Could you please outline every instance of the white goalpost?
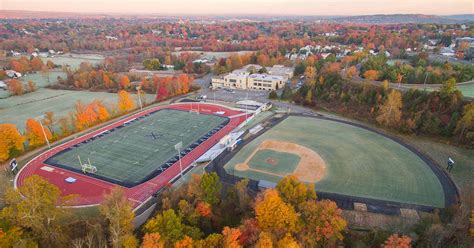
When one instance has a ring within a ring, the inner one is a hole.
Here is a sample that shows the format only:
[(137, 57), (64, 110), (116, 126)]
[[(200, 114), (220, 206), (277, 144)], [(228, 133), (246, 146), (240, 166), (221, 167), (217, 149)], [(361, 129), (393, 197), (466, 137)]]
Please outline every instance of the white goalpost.
[(78, 154), (78, 158), (80, 163), (81, 169), (84, 174), (91, 173), (95, 173), (97, 172), (97, 168), (91, 164), (90, 160), (88, 157), (88, 162), (87, 164), (83, 164), (79, 155)]

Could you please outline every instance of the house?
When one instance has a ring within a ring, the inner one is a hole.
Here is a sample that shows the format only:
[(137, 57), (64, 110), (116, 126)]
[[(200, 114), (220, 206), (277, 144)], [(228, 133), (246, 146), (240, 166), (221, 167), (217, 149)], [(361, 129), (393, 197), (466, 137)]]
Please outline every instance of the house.
[(7, 76), (11, 78), (18, 78), (22, 77), (22, 74), (13, 70), (7, 70), (5, 71)]
[(5, 82), (1, 81), (0, 82), (0, 89), (7, 90), (7, 84)]
[(452, 48), (446, 47), (442, 47), (439, 52), (440, 55), (447, 56), (451, 56), (449, 57), (455, 56), (455, 52)]
[(325, 59), (332, 54), (330, 53), (322, 53), (320, 54), (323, 59)]
[(118, 38), (114, 36), (107, 36), (109, 35), (105, 36), (106, 39), (111, 41), (115, 41), (119, 39)]
[(21, 53), (11, 50), (10, 53), (11, 56), (13, 57), (17, 57), (21, 56)]

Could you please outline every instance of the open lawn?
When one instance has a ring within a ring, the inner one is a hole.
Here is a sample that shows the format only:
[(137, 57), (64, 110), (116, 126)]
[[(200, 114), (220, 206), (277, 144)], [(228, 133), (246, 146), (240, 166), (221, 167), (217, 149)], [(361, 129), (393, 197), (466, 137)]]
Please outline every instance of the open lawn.
[(90, 54), (66, 54), (64, 55), (59, 55), (54, 57), (42, 58), (41, 58), (45, 64), (48, 60), (50, 60), (55, 64), (61, 66), (67, 65), (71, 67), (70, 68), (74, 70), (78, 68), (82, 62), (88, 62), (92, 64), (92, 65), (96, 65), (104, 61), (104, 57), (100, 55)]
[[(57, 83), (57, 78), (60, 77), (64, 79), (66, 79), (67, 74), (62, 71), (58, 70), (53, 70), (55, 71), (49, 71), (48, 73), (44, 74), (39, 72), (25, 75), (20, 79), (23, 84), (24, 89), (26, 90), (27, 88), (28, 81), (32, 81), (35, 84), (36, 88), (43, 88), (50, 85)], [(11, 95), (10, 91), (6, 90), (0, 90), (0, 99), (10, 97)]]
[[(109, 106), (112, 104), (116, 104), (118, 100), (117, 94), (113, 93), (80, 91), (59, 90), (45, 89), (38, 89), (37, 91), (20, 96), (14, 96), (0, 100), (0, 123), (14, 123), (22, 132), (25, 123), (28, 118), (32, 118), (40, 116), (49, 111), (54, 112), (57, 118), (68, 115), (68, 113), (74, 110), (75, 103), (79, 100), (86, 104), (96, 99), (101, 100)], [(154, 99), (154, 95), (147, 95), (147, 101), (150, 102)], [(136, 99), (136, 94), (132, 96)]]
[(97, 167), (97, 172), (93, 175), (109, 181), (128, 186), (132, 186), (140, 183), (159, 173), (164, 166), (166, 168), (178, 160), (178, 155), (174, 145), (179, 142), (183, 143), (182, 151), (189, 151), (201, 144), (197, 141), (211, 132), (215, 134), (217, 127), (224, 124), (226, 118), (215, 115), (197, 114), (178, 110), (164, 109), (136, 119), (112, 130), (96, 136), (55, 155), (47, 160), (46, 163), (54, 166), (77, 171), (81, 169), (78, 156), (80, 156), (83, 163), (87, 163), (89, 158), (92, 165)]
[(376, 133), (350, 125), (332, 121), (302, 117), (290, 117), (271, 129), (244, 147), (225, 165), (225, 169), (231, 174), (238, 176), (247, 176), (256, 180), (265, 180), (277, 182), (281, 179), (274, 175), (259, 173), (249, 173), (245, 170), (246, 175), (234, 169), (235, 165), (244, 162), (261, 143), (266, 140), (278, 140), (295, 143), (306, 147), (318, 153), (324, 161), (327, 167), (325, 176), (316, 183), (316, 190), (320, 191), (360, 197), (436, 207), (444, 207), (445, 201), (442, 186), (438, 179), (426, 163), (415, 154), (406, 148), (392, 140)]

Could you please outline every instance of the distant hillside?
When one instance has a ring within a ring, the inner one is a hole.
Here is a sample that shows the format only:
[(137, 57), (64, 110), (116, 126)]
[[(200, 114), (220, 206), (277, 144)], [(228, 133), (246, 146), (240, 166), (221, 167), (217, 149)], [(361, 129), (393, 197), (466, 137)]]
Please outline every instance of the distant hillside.
[(373, 15), (353, 16), (349, 16), (334, 18), (329, 21), (336, 22), (356, 23), (377, 24), (384, 24), (407, 23), (435, 23), (444, 24), (467, 23), (474, 21), (473, 15), (444, 16), (429, 15), (417, 14), (394, 14), (392, 15)]

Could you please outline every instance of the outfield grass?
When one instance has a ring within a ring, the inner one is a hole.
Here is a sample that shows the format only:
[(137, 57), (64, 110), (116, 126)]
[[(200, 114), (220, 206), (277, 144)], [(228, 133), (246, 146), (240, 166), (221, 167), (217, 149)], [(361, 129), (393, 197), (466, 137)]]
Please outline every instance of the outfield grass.
[[(444, 207), (444, 196), (442, 187), (439, 181), (428, 166), (416, 155), (404, 147), (390, 139), (370, 131), (349, 125), (331, 121), (300, 117), (290, 117), (244, 147), (229, 162), (225, 167), (228, 172), (239, 176), (240, 172), (233, 169), (236, 164), (241, 163), (249, 156), (254, 149), (266, 139), (280, 140), (296, 143), (307, 147), (315, 151), (325, 160), (327, 167), (327, 174), (322, 180), (316, 183), (316, 190), (326, 192), (384, 200), (438, 207)], [(259, 175), (258, 173), (250, 173), (249, 177), (257, 180), (262, 179), (277, 182), (279, 178)]]
[(141, 183), (151, 174), (157, 171), (167, 161), (178, 155), (173, 145), (179, 142), (183, 142), (183, 149), (189, 146), (224, 122), (226, 118), (220, 116), (190, 113), (186, 111), (166, 109), (156, 112), (144, 118), (137, 120), (103, 136), (83, 143), (79, 146), (58, 154), (48, 159), (47, 163), (53, 165), (58, 164), (65, 168), (80, 170), (79, 155), (85, 164), (89, 158), (92, 165), (97, 167), (96, 175), (115, 181), (121, 182), (129, 185)]
[[(84, 103), (88, 103), (94, 100), (101, 100), (108, 105), (116, 104), (118, 100), (117, 94), (113, 93), (80, 91), (58, 90), (44, 89), (38, 89), (37, 91), (20, 96), (14, 96), (4, 99), (0, 99), (0, 123), (14, 123), (22, 132), (27, 118), (32, 118), (40, 116), (49, 111), (54, 112), (57, 118), (68, 115), (68, 113), (74, 110), (74, 106), (79, 99)], [(153, 101), (154, 95), (147, 94), (147, 102)], [(132, 95), (135, 100), (137, 95)]]
[[(252, 157), (249, 161), (249, 167), (252, 169), (267, 171), (272, 171), (278, 174), (290, 174), (294, 172), (300, 160), (300, 157), (294, 154), (275, 151), (273, 150), (265, 149), (257, 152)], [(267, 161), (271, 158), (275, 160), (276, 164), (272, 164)]]

